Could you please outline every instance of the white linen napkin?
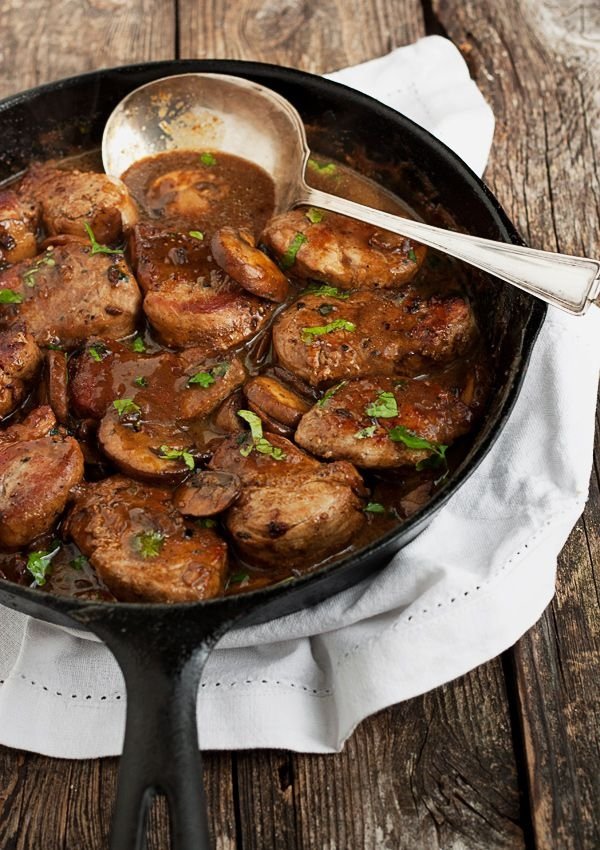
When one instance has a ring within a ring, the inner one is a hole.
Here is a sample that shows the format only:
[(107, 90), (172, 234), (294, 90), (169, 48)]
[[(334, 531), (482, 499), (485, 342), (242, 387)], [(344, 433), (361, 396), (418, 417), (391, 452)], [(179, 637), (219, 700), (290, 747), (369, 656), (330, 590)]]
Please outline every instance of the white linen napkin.
[[(535, 348), (524, 386), (509, 422), (487, 458), (425, 531), (397, 554), (381, 574), (317, 606), (282, 619), (227, 634), (209, 660), (200, 689), (199, 732), (202, 749), (274, 747), (311, 752), (337, 751), (362, 718), (388, 705), (415, 696), (464, 673), (508, 648), (536, 621), (553, 595), (556, 557), (586, 502), (592, 456), (596, 391), (600, 361), (600, 312), (576, 319), (551, 308)], [(0, 607), (0, 743), (55, 756), (86, 758), (120, 753), (124, 729), (125, 691), (120, 671), (107, 649), (101, 644)], [(485, 165), (493, 132), (493, 115), (471, 79), (459, 52), (446, 40), (432, 36), (374, 61), (330, 75), (395, 107), (443, 139), (479, 173)]]

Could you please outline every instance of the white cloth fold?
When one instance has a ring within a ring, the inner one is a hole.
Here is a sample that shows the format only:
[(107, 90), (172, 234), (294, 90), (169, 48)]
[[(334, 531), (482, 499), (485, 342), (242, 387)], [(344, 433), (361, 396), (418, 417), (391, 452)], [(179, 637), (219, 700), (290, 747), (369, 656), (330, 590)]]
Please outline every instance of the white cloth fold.
[[(416, 695), (460, 675), (512, 645), (538, 618), (553, 595), (556, 557), (585, 504), (592, 459), (596, 390), (600, 360), (600, 314), (576, 319), (551, 309), (535, 348), (522, 391), (512, 415), (490, 454), (424, 533), (398, 553), (382, 573), (317, 606), (282, 619), (227, 634), (207, 664), (199, 695), (199, 734), (202, 749), (273, 747), (315, 752), (336, 751), (361, 719), (385, 706)], [(125, 692), (120, 670), (104, 645), (0, 608), (0, 743), (51, 755), (80, 758), (120, 753), (124, 726)], [(493, 115), (472, 81), (458, 51), (446, 40), (432, 36), (374, 61), (330, 75), (395, 107), (443, 139), (479, 173), (484, 167), (493, 134)]]

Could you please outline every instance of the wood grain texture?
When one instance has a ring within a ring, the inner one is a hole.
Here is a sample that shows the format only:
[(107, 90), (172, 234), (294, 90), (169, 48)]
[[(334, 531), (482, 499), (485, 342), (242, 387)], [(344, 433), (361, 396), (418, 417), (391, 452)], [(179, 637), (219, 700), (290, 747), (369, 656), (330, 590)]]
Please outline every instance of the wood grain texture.
[[(275, 752), (206, 755), (205, 774), (216, 850), (405, 850), (521, 850), (595, 850), (600, 844), (596, 811), (600, 808), (597, 686), (599, 674), (598, 572), (600, 568), (600, 452), (598, 448), (590, 502), (560, 561), (557, 598), (539, 625), (520, 641), (506, 668), (515, 672), (508, 694), (499, 659), (436, 691), (392, 708), (362, 723), (339, 755), (322, 757)], [(182, 56), (243, 58), (285, 64), (320, 73), (377, 56), (431, 31), (447, 33), (461, 48), (477, 82), (493, 106), (498, 123), (487, 179), (524, 235), (536, 246), (582, 253), (598, 253), (600, 196), (598, 171), (600, 27), (597, 1), (531, 0), (465, 0), (375, 0), (350, 5), (340, 0), (111, 0), (1, 0), (0, 5), (0, 96), (61, 76), (128, 61)], [(0, 749), (0, 847), (5, 850), (105, 849), (116, 785), (117, 759), (71, 762)], [(148, 850), (168, 849), (168, 814), (160, 800), (150, 814)], [(520, 783), (515, 748), (523, 743), (523, 775)], [(530, 806), (533, 831), (527, 834)]]
[(173, 2), (160, 0), (58, 0), (52, 3), (45, 0), (1, 0), (0, 5), (0, 97), (52, 80), (98, 68), (123, 64), (139, 60), (172, 58), (175, 50), (175, 7)]
[[(549, 249), (597, 256), (600, 243), (600, 176), (598, 166), (600, 128), (600, 8), (594, 0), (569, 4), (547, 0), (543, 4), (513, 0), (498, 4), (474, 2), (459, 4), (440, 0), (432, 5), (440, 26), (460, 45), (483, 92), (493, 105), (498, 125), (486, 178), (531, 245)], [(538, 625), (519, 642), (514, 651), (517, 691), (517, 709), (522, 724), (534, 839), (538, 850), (594, 850), (600, 846), (600, 825), (597, 814), (600, 806), (600, 709), (597, 684), (600, 679), (600, 619), (598, 589), (600, 582), (600, 457), (597, 443), (589, 503), (559, 559), (557, 595)]]
[(367, 850), (516, 850), (525, 847), (520, 821), (520, 801), (502, 667), (497, 660), (428, 695), (393, 707), (363, 722), (340, 754), (325, 757), (277, 752), (242, 754), (237, 757), (241, 833), (244, 850), (363, 848)]
[(303, 0), (210, 0), (202, 4), (194, 0), (179, 0), (180, 42), (180, 56), (202, 58), (213, 57), (262, 61), (291, 66), (315, 73), (323, 73), (382, 55), (397, 46), (412, 42), (425, 33), (420, 0), (371, 0), (350, 4), (341, 0), (320, 0), (314, 3)]

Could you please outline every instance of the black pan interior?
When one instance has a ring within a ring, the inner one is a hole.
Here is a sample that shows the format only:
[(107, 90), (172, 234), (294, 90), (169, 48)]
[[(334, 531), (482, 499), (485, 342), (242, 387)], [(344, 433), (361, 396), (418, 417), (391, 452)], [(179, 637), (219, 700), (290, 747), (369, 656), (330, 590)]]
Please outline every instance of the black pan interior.
[[(429, 134), (399, 114), (369, 98), (343, 86), (301, 72), (258, 63), (188, 60), (145, 64), (95, 72), (44, 86), (0, 102), (0, 181), (24, 169), (32, 161), (98, 146), (106, 119), (119, 100), (139, 85), (170, 74), (198, 71), (233, 74), (255, 80), (278, 91), (295, 105), (306, 123), (311, 146), (322, 153), (349, 162), (373, 178), (383, 180), (391, 190), (407, 200), (427, 221), (487, 237), (522, 244), (519, 236), (492, 194), (457, 157)], [(391, 553), (414, 538), (482, 460), (502, 428), (514, 404), (534, 341), (547, 311), (544, 305), (530, 296), (482, 273), (474, 278), (472, 294), (479, 322), (493, 356), (494, 390), (492, 402), (464, 460), (433, 499), (399, 529), (354, 555), (281, 587), (267, 588), (240, 596), (185, 605), (159, 605), (94, 603), (57, 597), (0, 581), (0, 602), (38, 617), (58, 623), (87, 625), (102, 620), (127, 620), (128, 624), (153, 612), (153, 616), (192, 624), (198, 618), (240, 620), (246, 625), (299, 610), (353, 584), (385, 564)]]

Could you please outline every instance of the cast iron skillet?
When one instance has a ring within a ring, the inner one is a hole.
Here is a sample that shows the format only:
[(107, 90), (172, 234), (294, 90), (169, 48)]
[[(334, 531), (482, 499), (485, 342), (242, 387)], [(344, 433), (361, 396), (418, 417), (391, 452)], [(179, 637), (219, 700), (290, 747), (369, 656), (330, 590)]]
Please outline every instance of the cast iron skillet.
[[(481, 328), (494, 355), (495, 383), (492, 404), (465, 457), (431, 501), (394, 532), (341, 561), (286, 584), (231, 597), (190, 604), (110, 604), (62, 598), (0, 580), (0, 603), (51, 623), (90, 630), (107, 643), (124, 673), (127, 689), (127, 722), (111, 841), (112, 850), (140, 850), (144, 845), (146, 814), (155, 793), (165, 793), (170, 807), (173, 850), (209, 850), (209, 843), (196, 724), (196, 700), (201, 672), (211, 650), (226, 630), (269, 620), (314, 604), (360, 581), (386, 564), (391, 554), (416, 537), (483, 459), (506, 422), (520, 388), (532, 348), (547, 308), (521, 291), (482, 275), (475, 280), (472, 296)], [(449, 149), (402, 115), (351, 89), (302, 72), (265, 64), (214, 60), (188, 60), (141, 64), (94, 72), (42, 86), (0, 102), (0, 180), (18, 172), (31, 161), (98, 145), (106, 118), (118, 101), (133, 89), (162, 76), (197, 71), (233, 74), (255, 80), (281, 93), (297, 107), (307, 125), (311, 147), (331, 157), (347, 158), (408, 200), (432, 223), (447, 223), (443, 210), (449, 211), (458, 228), (486, 237), (521, 244), (521, 239), (490, 191)]]

